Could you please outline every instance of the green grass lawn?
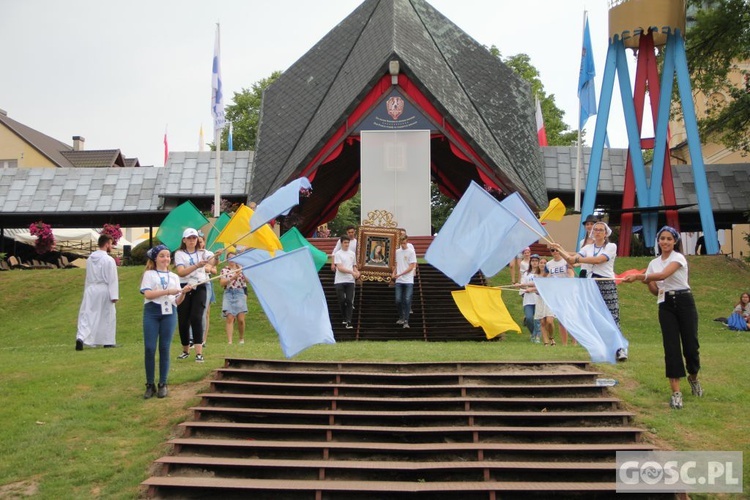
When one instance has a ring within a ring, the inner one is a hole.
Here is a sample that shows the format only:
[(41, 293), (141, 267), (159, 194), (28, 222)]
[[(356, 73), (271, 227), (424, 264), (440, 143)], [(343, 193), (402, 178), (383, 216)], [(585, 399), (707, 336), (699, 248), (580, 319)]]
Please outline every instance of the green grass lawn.
[[(143, 401), (144, 379), (141, 319), (143, 298), (138, 291), (143, 268), (120, 268), (120, 300), (118, 307), (118, 349), (90, 349), (74, 352), (76, 324), (85, 273), (84, 269), (15, 271), (0, 273), (0, 373), (3, 401), (0, 411), (2, 453), (0, 463), (0, 498), (31, 496), (39, 498), (136, 498), (142, 493), (138, 484), (149, 475), (150, 462), (169, 451), (165, 443), (176, 431), (175, 425), (191, 416), (187, 408), (198, 401), (197, 394), (207, 389), (212, 370), (223, 365), (224, 356), (283, 359), (276, 335), (251, 295), (246, 345), (227, 345), (220, 313), (220, 302), (212, 308), (205, 364), (176, 360), (180, 340), (175, 334), (169, 398)], [(595, 369), (620, 382), (612, 391), (638, 414), (636, 423), (648, 430), (648, 438), (664, 449), (750, 451), (750, 390), (747, 353), (750, 348), (750, 332), (731, 332), (712, 319), (728, 315), (741, 292), (750, 288), (750, 269), (723, 257), (689, 257), (691, 282), (699, 311), (704, 399), (693, 398), (685, 381), (685, 409), (671, 411), (655, 299), (642, 284), (620, 285), (622, 330), (630, 341), (630, 360), (618, 365), (595, 365)], [(298, 355), (297, 360), (435, 361), (589, 359), (582, 347), (545, 348), (528, 342), (528, 332), (518, 335), (510, 332), (502, 342), (352, 342), (316, 346)], [(619, 258), (616, 271), (647, 266), (648, 258)], [(507, 291), (503, 296), (512, 314), (521, 322), (521, 298)], [(491, 281), (495, 284), (509, 283), (507, 269)], [(744, 460), (744, 485), (748, 492), (750, 460)]]

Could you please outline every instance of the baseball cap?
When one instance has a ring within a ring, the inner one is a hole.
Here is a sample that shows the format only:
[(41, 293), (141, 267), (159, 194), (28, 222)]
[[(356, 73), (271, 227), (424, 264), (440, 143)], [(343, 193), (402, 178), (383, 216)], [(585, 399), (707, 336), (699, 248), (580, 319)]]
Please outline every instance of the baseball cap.
[(198, 233), (196, 229), (192, 228), (188, 228), (184, 230), (182, 237), (185, 238), (192, 236), (198, 237)]

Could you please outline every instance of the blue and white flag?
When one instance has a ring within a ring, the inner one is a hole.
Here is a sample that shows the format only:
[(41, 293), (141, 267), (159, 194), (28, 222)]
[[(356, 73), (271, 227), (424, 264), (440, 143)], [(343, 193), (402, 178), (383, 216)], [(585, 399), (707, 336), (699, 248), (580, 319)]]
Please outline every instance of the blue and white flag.
[(578, 94), (580, 105), (580, 113), (579, 130), (583, 128), (589, 117), (597, 114), (597, 109), (594, 80), (596, 74), (589, 28), (588, 17), (586, 16), (584, 28), (581, 61), (579, 73)]
[(250, 221), (250, 230), (255, 231), (280, 215), (287, 215), (292, 208), (299, 204), (300, 190), (310, 190), (312, 187), (310, 181), (305, 177), (301, 177), (280, 188), (270, 196), (265, 199), (257, 206), (253, 215)]
[(228, 151), (233, 151), (233, 126), (232, 122), (229, 123), (228, 142)]
[[(542, 235), (546, 236), (546, 232), (517, 193), (509, 196), (507, 206), (498, 201), (477, 184), (473, 180), (426, 252), (425, 259), (460, 286), (465, 286), (481, 267), (490, 276), (495, 274), (510, 262), (512, 258), (531, 242), (536, 240)], [(539, 229), (539, 234), (528, 240), (528, 227), (519, 221), (519, 217), (528, 218), (529, 213), (533, 219), (532, 226)]]
[(215, 45), (212, 70), (212, 88), (211, 111), (214, 121), (214, 131), (223, 130), (225, 123), (224, 100), (221, 75), (220, 54), (220, 27), (218, 22), (216, 28)]
[(562, 278), (535, 279), (534, 284), (543, 300), (550, 308), (560, 322), (568, 331), (588, 352), (593, 362), (601, 362), (616, 363), (616, 351), (621, 348), (627, 350), (629, 344), (616, 324), (603, 299), (595, 281), (590, 279)]
[[(331, 344), (335, 343), (324, 292), (311, 254), (307, 246), (247, 267), (243, 270), (270, 322), (278, 334), (283, 353), (287, 358), (291, 358), (311, 346), (322, 343)], [(238, 255), (234, 260), (241, 263)]]
[[(538, 240), (543, 236), (547, 236), (547, 232), (535, 215), (518, 193), (513, 193), (500, 202), (500, 206), (507, 211), (503, 220), (507, 223), (500, 225), (505, 231), (500, 245), (481, 266), (482, 273), (489, 277), (493, 276), (499, 272), (506, 266), (525, 248)], [(507, 219), (507, 215), (511, 215), (512, 219)]]

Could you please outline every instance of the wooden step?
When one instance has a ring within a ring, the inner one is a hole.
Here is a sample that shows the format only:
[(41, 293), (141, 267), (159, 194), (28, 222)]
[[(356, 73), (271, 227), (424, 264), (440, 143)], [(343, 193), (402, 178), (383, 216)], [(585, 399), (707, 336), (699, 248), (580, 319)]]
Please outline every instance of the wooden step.
[(432, 371), (437, 370), (471, 372), (505, 371), (518, 368), (533, 369), (556, 367), (573, 367), (583, 370), (591, 368), (591, 362), (583, 360), (551, 360), (529, 361), (525, 360), (509, 361), (463, 361), (441, 362), (377, 362), (357, 361), (335, 362), (303, 361), (274, 360), (262, 359), (229, 357), (225, 359), (227, 367), (239, 364), (248, 366), (252, 365), (257, 368), (266, 368), (274, 371), (283, 369), (285, 373), (291, 371), (302, 371), (321, 370), (330, 371), (341, 370), (372, 373), (393, 372), (405, 373), (410, 372), (420, 373), (426, 370)]
[(595, 470), (614, 471), (616, 467), (616, 462), (595, 462), (509, 461), (438, 462), (430, 461), (421, 462), (413, 461), (405, 462), (401, 461), (381, 462), (349, 460), (283, 460), (248, 458), (192, 456), (167, 456), (157, 459), (155, 463), (170, 465), (212, 466), (231, 467), (261, 467), (339, 469), (410, 470), (482, 469), (506, 469), (513, 470), (524, 469), (549, 470)]
[(229, 478), (153, 476), (141, 484), (150, 486), (199, 489), (206, 488), (221, 490), (240, 489), (244, 490), (299, 491), (334, 491), (355, 493), (364, 492), (379, 492), (390, 494), (397, 492), (419, 493), (432, 492), (470, 492), (474, 491), (491, 492), (517, 492), (521, 491), (542, 492), (554, 492), (558, 491), (571, 492), (615, 492), (616, 486), (615, 482), (590, 483), (586, 482), (497, 482), (493, 481), (479, 482), (433, 482), (359, 481), (334, 481), (237, 479)]
[(320, 384), (287, 382), (238, 380), (223, 378), (210, 381), (213, 390), (236, 392), (243, 391), (251, 391), (256, 394), (277, 392), (287, 394), (298, 394), (314, 392), (329, 394), (335, 393), (340, 394), (351, 393), (362, 394), (371, 392), (385, 396), (393, 392), (404, 395), (428, 393), (453, 393), (470, 395), (475, 391), (486, 393), (496, 393), (504, 391), (523, 394), (543, 392), (562, 393), (581, 392), (601, 395), (607, 393), (607, 388), (591, 383), (563, 384), (502, 384), (482, 385), (478, 384), (432, 385), (382, 385), (347, 383), (332, 383), (321, 386)]
[(273, 402), (286, 403), (291, 402), (296, 403), (301, 402), (324, 403), (332, 402), (339, 403), (362, 403), (369, 404), (373, 403), (405, 405), (420, 404), (454, 404), (489, 403), (496, 406), (515, 404), (547, 405), (601, 403), (607, 404), (620, 402), (619, 398), (609, 397), (572, 398), (568, 397), (542, 397), (534, 398), (512, 397), (501, 398), (489, 397), (473, 397), (469, 396), (461, 397), (380, 397), (332, 396), (268, 395), (248, 394), (239, 394), (219, 392), (201, 393), (202, 398), (216, 401), (225, 400), (241, 400), (247, 402)]
[(382, 441), (398, 439), (407, 442), (447, 439), (462, 441), (506, 440), (547, 442), (576, 440), (580, 442), (596, 440), (600, 442), (639, 442), (643, 430), (636, 427), (620, 426), (562, 427), (474, 425), (450, 426), (439, 425), (431, 426), (390, 426), (299, 424), (281, 424), (246, 422), (206, 421), (185, 422), (179, 425), (183, 430), (183, 437), (193, 437), (197, 434), (204, 434), (243, 437), (273, 436), (277, 439), (297, 440), (301, 437), (311, 440), (319, 441), (344, 440), (353, 439), (357, 436), (368, 441)]
[(464, 451), (513, 451), (545, 453), (569, 453), (592, 452), (614, 453), (618, 451), (646, 451), (656, 449), (653, 445), (645, 443), (623, 443), (619, 444), (605, 443), (570, 444), (566, 443), (524, 443), (520, 445), (516, 443), (481, 442), (477, 443), (403, 443), (347, 442), (331, 441), (327, 442), (307, 441), (279, 441), (216, 439), (176, 438), (169, 441), (169, 444), (182, 448), (189, 446), (194, 447), (230, 448), (236, 450), (246, 449), (327, 450), (340, 450), (360, 453), (386, 451), (390, 452), (399, 451), (411, 453), (440, 453)]
[(620, 400), (613, 397), (538, 397), (534, 398), (522, 397), (477, 397), (467, 396), (445, 397), (397, 397), (335, 396), (267, 395), (241, 393), (211, 392), (202, 394), (202, 406), (249, 406), (267, 408), (281, 408), (316, 409), (327, 408), (339, 410), (353, 410), (369, 408), (376, 406), (383, 410), (405, 411), (409, 409), (422, 410), (452, 410), (456, 411), (472, 409), (476, 410), (497, 409), (553, 409), (557, 407), (565, 407), (569, 409), (594, 408), (617, 409)]
[[(540, 379), (545, 378), (557, 381), (562, 378), (573, 378), (595, 380), (601, 373), (581, 370), (566, 372), (555, 371), (527, 370), (509, 371), (485, 372), (470, 372), (414, 373), (387, 373), (344, 371), (297, 371), (284, 373), (285, 379), (290, 380), (296, 377), (303, 380), (318, 379), (334, 380), (338, 381), (348, 377), (355, 380), (361, 380), (372, 379), (379, 384), (391, 382), (419, 383), (426, 381), (442, 380), (454, 385), (478, 378), (493, 380), (501, 378), (516, 379)], [(233, 368), (221, 368), (216, 371), (221, 375), (279, 377), (274, 373), (263, 369)]]
[(418, 434), (422, 433), (467, 434), (497, 433), (518, 434), (522, 433), (543, 435), (568, 434), (579, 434), (642, 433), (643, 429), (636, 427), (615, 427), (611, 426), (593, 427), (552, 427), (518, 426), (422, 426), (415, 427), (405, 426), (366, 426), (344, 425), (304, 425), (260, 423), (216, 422), (210, 421), (188, 421), (178, 425), (186, 429), (203, 429), (222, 428), (236, 430), (280, 430), (310, 432), (316, 431), (333, 433), (342, 432), (380, 433), (388, 434), (397, 433)]

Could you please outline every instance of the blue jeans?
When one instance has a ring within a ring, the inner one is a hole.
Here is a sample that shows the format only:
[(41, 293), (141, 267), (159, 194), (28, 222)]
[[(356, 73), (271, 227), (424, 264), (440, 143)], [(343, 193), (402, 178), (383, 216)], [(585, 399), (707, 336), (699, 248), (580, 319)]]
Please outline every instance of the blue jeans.
[(170, 350), (172, 339), (177, 323), (177, 312), (173, 310), (171, 315), (162, 315), (161, 305), (151, 302), (144, 304), (143, 323), (144, 347), (144, 359), (147, 384), (153, 384), (155, 377), (155, 356), (158, 342), (159, 358), (159, 384), (166, 384), (170, 365)]
[(399, 319), (408, 323), (410, 314), (413, 291), (413, 283), (395, 283), (395, 301), (397, 308)]
[(534, 320), (535, 304), (529, 304), (524, 306), (524, 324), (529, 330), (531, 334), (532, 339), (541, 337), (541, 324), (540, 320)]

